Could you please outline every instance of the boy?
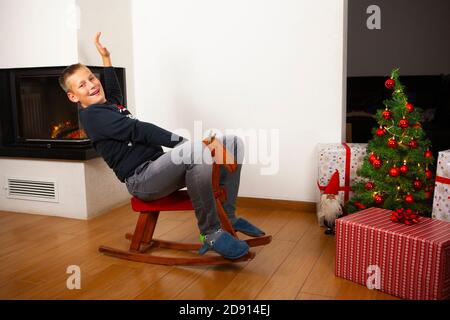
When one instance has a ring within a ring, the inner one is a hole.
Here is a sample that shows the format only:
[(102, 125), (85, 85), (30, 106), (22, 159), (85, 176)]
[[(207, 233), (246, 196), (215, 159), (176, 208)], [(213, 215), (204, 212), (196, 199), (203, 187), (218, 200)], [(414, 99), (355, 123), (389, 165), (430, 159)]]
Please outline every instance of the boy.
[[(109, 50), (101, 45), (99, 40), (101, 33), (95, 35), (95, 45), (102, 58), (104, 67), (105, 88), (86, 66), (79, 64), (68, 66), (61, 75), (59, 81), (69, 100), (79, 105), (79, 114), (81, 122), (95, 149), (113, 170), (120, 181), (125, 183), (130, 194), (144, 200), (154, 200), (168, 195), (186, 186), (194, 208), (199, 228), (204, 240), (203, 249), (211, 249), (228, 259), (237, 259), (246, 254), (249, 248), (246, 242), (233, 237), (227, 232), (221, 229), (212, 188), (212, 158), (210, 152), (204, 152), (206, 147), (202, 142), (191, 143), (181, 137), (155, 125), (134, 119), (123, 105), (123, 97), (111, 62)], [(221, 173), (220, 183), (227, 189), (227, 198), (223, 206), (235, 230), (251, 236), (261, 236), (265, 233), (246, 220), (235, 216), (235, 203), (238, 191), (243, 157), (243, 142), (235, 136), (227, 136), (220, 140), (231, 153), (237, 156), (237, 170), (229, 174), (225, 169)], [(183, 162), (173, 161), (173, 155), (182, 155)], [(165, 153), (161, 146), (175, 149)], [(198, 155), (204, 157), (199, 160)]]

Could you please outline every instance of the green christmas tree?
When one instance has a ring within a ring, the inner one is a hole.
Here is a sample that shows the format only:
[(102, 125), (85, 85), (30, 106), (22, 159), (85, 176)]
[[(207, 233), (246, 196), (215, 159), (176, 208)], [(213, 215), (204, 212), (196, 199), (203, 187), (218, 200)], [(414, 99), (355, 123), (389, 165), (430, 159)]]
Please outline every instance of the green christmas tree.
[(429, 148), (430, 144), (420, 123), (422, 110), (409, 102), (399, 79), (399, 69), (393, 69), (390, 79), (386, 80), (385, 85), (387, 89), (392, 90), (391, 98), (384, 101), (385, 109), (377, 110), (376, 117), (379, 126), (373, 128), (373, 139), (368, 142), (368, 152), (361, 167), (357, 173), (360, 178), (353, 187), (354, 195), (347, 204), (347, 211), (350, 213), (370, 207), (379, 207), (394, 210), (392, 220), (409, 224), (417, 222), (417, 215), (430, 216), (431, 212), (431, 201), (434, 184), (433, 172), (430, 167), (434, 164), (433, 155)]

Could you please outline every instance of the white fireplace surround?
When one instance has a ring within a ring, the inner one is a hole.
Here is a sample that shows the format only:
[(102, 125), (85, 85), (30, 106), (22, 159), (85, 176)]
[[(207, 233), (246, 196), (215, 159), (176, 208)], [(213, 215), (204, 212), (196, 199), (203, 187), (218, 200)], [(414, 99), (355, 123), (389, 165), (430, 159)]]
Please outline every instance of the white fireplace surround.
[[(111, 210), (128, 202), (131, 196), (128, 192), (125, 185), (118, 180), (114, 173), (101, 158), (83, 161), (13, 158), (0, 158), (1, 178), (0, 211), (7, 211), (56, 216), (86, 220)], [(57, 197), (56, 201), (26, 200), (8, 197), (8, 178), (12, 178), (28, 180), (55, 181)]]

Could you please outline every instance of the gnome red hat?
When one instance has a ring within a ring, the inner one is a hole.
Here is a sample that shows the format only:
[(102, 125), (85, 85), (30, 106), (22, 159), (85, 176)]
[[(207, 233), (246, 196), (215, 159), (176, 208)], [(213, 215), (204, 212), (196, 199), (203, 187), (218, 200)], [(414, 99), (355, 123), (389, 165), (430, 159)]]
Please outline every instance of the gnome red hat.
[(324, 191), (324, 194), (330, 194), (337, 195), (339, 190), (339, 172), (336, 168), (336, 170), (333, 174), (329, 182)]
[(318, 209), (317, 213), (320, 226), (326, 226), (325, 234), (334, 234), (335, 222), (336, 218), (337, 218), (343, 214), (343, 210), (341, 205), (337, 196), (339, 189), (339, 172), (337, 169), (333, 174), (321, 197), (320, 201), (318, 205)]

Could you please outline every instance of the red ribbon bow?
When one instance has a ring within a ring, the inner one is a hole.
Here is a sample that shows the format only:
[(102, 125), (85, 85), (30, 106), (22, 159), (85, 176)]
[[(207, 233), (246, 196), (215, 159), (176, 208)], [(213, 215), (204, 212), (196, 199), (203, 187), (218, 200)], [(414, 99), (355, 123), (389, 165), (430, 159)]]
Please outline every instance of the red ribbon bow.
[(394, 210), (396, 211), (392, 211), (391, 217), (391, 221), (399, 223), (403, 223), (407, 225), (411, 225), (417, 223), (418, 223), (418, 215), (410, 209), (407, 209), (401, 208), (399, 209)]

